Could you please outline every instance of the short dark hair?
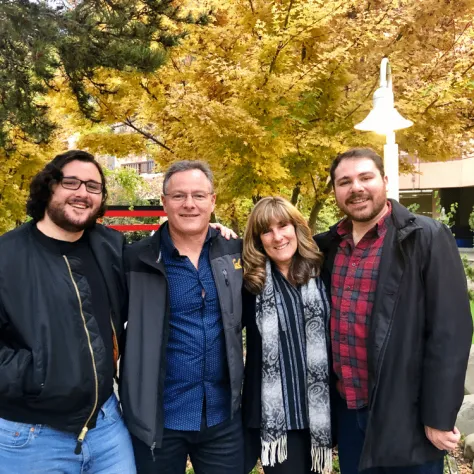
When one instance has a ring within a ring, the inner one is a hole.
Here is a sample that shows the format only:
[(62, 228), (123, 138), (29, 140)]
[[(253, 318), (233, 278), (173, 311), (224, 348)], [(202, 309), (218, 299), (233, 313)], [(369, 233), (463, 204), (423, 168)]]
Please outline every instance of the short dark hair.
[(209, 166), (206, 162), (202, 161), (186, 160), (182, 160), (174, 163), (168, 168), (165, 174), (163, 182), (163, 194), (166, 195), (166, 189), (169, 181), (173, 174), (186, 171), (193, 170), (198, 170), (202, 171), (211, 184), (211, 193), (214, 189), (213, 178), (213, 174)]
[(93, 155), (81, 150), (71, 150), (58, 155), (51, 161), (39, 172), (34, 176), (30, 184), (30, 192), (26, 207), (27, 214), (32, 217), (33, 220), (37, 222), (43, 219), (47, 207), (53, 193), (52, 186), (60, 181), (63, 176), (62, 170), (64, 166), (73, 161), (79, 161), (93, 163), (98, 170), (101, 177), (103, 188), (101, 206), (98, 213), (98, 217), (102, 217), (105, 213), (107, 196), (106, 180), (101, 166), (95, 159)]
[(368, 147), (363, 148), (352, 148), (345, 152), (338, 155), (333, 161), (330, 168), (330, 176), (332, 184), (334, 187), (335, 176), (335, 172), (337, 168), (342, 161), (346, 159), (360, 159), (365, 158), (370, 159), (374, 162), (380, 173), (383, 179), (385, 175), (384, 169), (383, 160), (374, 150)]

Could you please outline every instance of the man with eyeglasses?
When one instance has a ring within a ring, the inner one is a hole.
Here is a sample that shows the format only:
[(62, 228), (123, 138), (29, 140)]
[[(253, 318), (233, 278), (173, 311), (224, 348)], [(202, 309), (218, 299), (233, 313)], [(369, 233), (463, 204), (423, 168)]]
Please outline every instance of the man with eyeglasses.
[(123, 331), (126, 288), (122, 260), (123, 236), (95, 222), (104, 214), (107, 194), (103, 171), (92, 155), (82, 151), (74, 150), (56, 156), (31, 182), (27, 211), (33, 220), (0, 237), (0, 474), (35, 472), (39, 474), (62, 473), (98, 473), (131, 474), (136, 473), (130, 437), (123, 421), (113, 387), (119, 344)]
[(126, 423), (131, 433), (138, 473), (185, 474), (188, 454), (196, 474), (243, 473), (243, 440), (240, 404), (243, 369), (241, 322), (241, 290), (242, 284), (241, 241), (225, 239), (209, 225), (215, 202), (212, 173), (207, 164), (197, 161), (179, 161), (170, 166), (164, 177), (162, 201), (169, 218), (155, 235), (130, 246), (124, 255), (129, 292), (128, 324), (125, 351), (121, 365), (120, 392)]

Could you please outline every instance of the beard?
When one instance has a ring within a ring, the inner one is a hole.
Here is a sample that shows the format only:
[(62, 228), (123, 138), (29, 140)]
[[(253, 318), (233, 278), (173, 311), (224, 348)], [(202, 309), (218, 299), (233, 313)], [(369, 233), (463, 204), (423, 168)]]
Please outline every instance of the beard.
[[(343, 206), (340, 206), (341, 210), (353, 221), (362, 223), (371, 221), (373, 219), (381, 213), (386, 205), (387, 201), (385, 193), (380, 195), (362, 195), (354, 194), (349, 197), (346, 201)], [(351, 201), (359, 198), (363, 198), (367, 199), (368, 206), (366, 209), (356, 210), (351, 212), (348, 205)], [(370, 208), (370, 203), (372, 205)]]
[[(56, 203), (50, 202), (46, 210), (47, 213), (52, 222), (67, 232), (79, 232), (91, 227), (94, 225), (100, 213), (100, 207), (95, 210), (95, 212), (91, 212), (88, 217), (79, 217), (75, 218), (67, 214), (65, 209), (66, 203)], [(68, 202), (79, 202), (89, 205), (91, 204), (83, 200), (77, 200)]]

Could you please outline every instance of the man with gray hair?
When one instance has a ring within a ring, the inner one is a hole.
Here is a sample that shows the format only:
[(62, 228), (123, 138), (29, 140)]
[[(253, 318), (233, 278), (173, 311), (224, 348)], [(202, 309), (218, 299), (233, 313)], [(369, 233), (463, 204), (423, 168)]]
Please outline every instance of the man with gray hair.
[(162, 201), (169, 218), (156, 234), (129, 247), (125, 257), (129, 296), (129, 314), (125, 349), (121, 369), (120, 391), (125, 420), (132, 436), (138, 473), (184, 474), (188, 454), (196, 472), (210, 474), (239, 473), (243, 471), (243, 439), (240, 409), (240, 395), (243, 373), (241, 310), (242, 269), (240, 240), (227, 240), (208, 225), (216, 201), (212, 173), (207, 164), (199, 161), (179, 161), (170, 166), (164, 177)]

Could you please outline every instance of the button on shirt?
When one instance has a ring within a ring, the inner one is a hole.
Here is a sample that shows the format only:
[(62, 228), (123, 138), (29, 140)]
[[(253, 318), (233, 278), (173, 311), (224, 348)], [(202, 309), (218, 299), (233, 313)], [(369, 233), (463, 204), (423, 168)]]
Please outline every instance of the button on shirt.
[(331, 296), (332, 300), (331, 317), (331, 333), (333, 357), (333, 368), (339, 380), (338, 387), (341, 394), (346, 400), (349, 409), (358, 409), (364, 407), (368, 404), (368, 374), (367, 351), (369, 324), (376, 292), (379, 268), (383, 244), (391, 212), (391, 206), (388, 202), (389, 210), (375, 226), (365, 234), (363, 238), (355, 246), (352, 234), (352, 224), (350, 220), (346, 219), (339, 224), (337, 231), (342, 238), (335, 258), (331, 281)]
[(187, 256), (181, 256), (172, 241), (166, 224), (162, 231), (161, 253), (167, 274), (170, 304), (170, 330), (166, 353), (167, 368), (164, 391), (165, 428), (186, 431), (200, 431), (204, 402), (207, 427), (217, 425), (230, 417), (230, 388), (223, 325), (218, 296), (210, 262), (209, 253), (211, 242), (209, 232), (200, 255), (197, 270)]

